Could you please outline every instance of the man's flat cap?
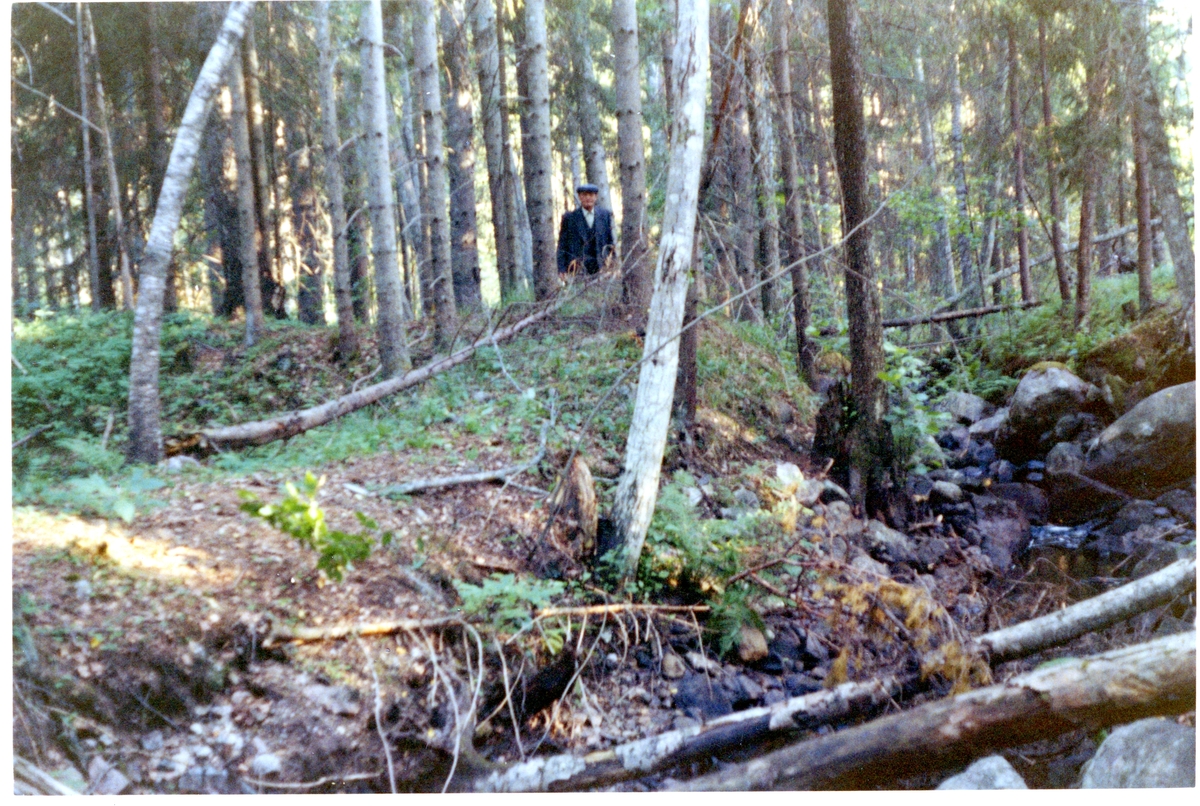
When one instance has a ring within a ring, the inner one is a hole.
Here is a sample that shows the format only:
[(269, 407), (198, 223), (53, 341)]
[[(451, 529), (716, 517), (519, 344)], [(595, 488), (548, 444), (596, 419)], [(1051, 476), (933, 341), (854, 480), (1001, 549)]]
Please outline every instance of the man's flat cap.
[(587, 192), (594, 193), (598, 193), (599, 189), (597, 185), (589, 183), (585, 183), (579, 185), (576, 189), (577, 193), (582, 193)]

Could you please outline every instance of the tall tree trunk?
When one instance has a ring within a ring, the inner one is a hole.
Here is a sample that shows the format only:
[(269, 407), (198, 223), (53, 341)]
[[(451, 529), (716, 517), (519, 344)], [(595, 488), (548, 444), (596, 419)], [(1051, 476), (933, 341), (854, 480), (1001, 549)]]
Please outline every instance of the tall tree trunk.
[[(505, 154), (505, 180), (509, 189), (508, 197), (513, 201), (512, 216), (515, 226), (518, 247), (517, 260), (522, 284), (527, 287), (536, 286), (531, 219), (525, 191), (524, 171), (518, 168), (518, 151), (515, 144), (511, 142)], [(502, 15), (506, 17), (506, 23), (497, 30), (507, 29), (513, 40), (513, 50), (516, 55), (515, 83), (517, 88), (520, 150), (523, 155), (526, 142), (531, 132), (530, 105), (526, 102), (529, 97), (527, 76), (529, 60), (525, 56), (525, 23), (523, 14), (504, 13), (504, 0), (496, 0), (498, 7), (498, 22)], [(506, 63), (502, 47), (499, 69), (501, 88), (508, 88)]]
[(470, 0), (470, 11), (481, 103), (480, 114), (482, 121), (497, 265), (502, 298), (509, 299), (516, 288), (517, 272), (515, 259), (516, 247), (514, 226), (510, 214), (510, 201), (507, 197), (505, 163), (508, 135), (506, 114), (502, 102), (502, 89), (499, 79), (500, 54), (497, 22), (493, 0)]
[(948, 223), (941, 202), (940, 180), (937, 166), (932, 115), (925, 75), (922, 49), (919, 41), (916, 45), (914, 64), (918, 96), (918, 107), (921, 138), (922, 158), (927, 170), (930, 189), (930, 199), (936, 210), (935, 230), (936, 234), (935, 253), (935, 292), (945, 297), (953, 296), (957, 291)]
[(553, 295), (558, 285), (555, 246), (553, 190), (551, 186), (552, 164), (550, 127), (545, 0), (525, 0), (525, 26), (522, 59), (527, 84), (525, 105), (529, 129), (524, 132), (524, 172), (526, 200), (530, 224), (535, 292), (537, 299), (542, 300)]
[(777, 130), (785, 198), (783, 228), (785, 253), (790, 269), (793, 297), (793, 313), (797, 343), (797, 367), (800, 375), (810, 387), (815, 387), (815, 346), (808, 340), (807, 329), (811, 320), (807, 265), (805, 260), (803, 211), (797, 146), (794, 128), (789, 52), (790, 16), (786, 0), (776, 0), (773, 7), (772, 29), (773, 37), (773, 77), (776, 91), (777, 119)]
[[(167, 131), (167, 106), (163, 91), (163, 60), (160, 44), (163, 33), (160, 29), (160, 3), (149, 3), (146, 7), (148, 57), (146, 65), (147, 80), (146, 107), (145, 112), (148, 123), (151, 157), (149, 184), (152, 195), (161, 189), (169, 157), (170, 143)], [(177, 268), (173, 259), (167, 271), (164, 301), (164, 310), (171, 313), (178, 308), (179, 281)]]
[(97, 109), (108, 177), (110, 202), (119, 261), (122, 309), (129, 310), (134, 309), (134, 297), (132, 271), (127, 245), (122, 208), (122, 195), (118, 179), (105, 93), (100, 71), (95, 32), (90, 10), (84, 8), (84, 14), (88, 29), (90, 63), (93, 68), (93, 80), (96, 93)]
[(1152, 247), (1153, 233), (1151, 223), (1151, 194), (1149, 158), (1142, 127), (1144, 124), (1139, 107), (1135, 102), (1132, 112), (1132, 131), (1135, 171), (1137, 227), (1137, 268), (1139, 295), (1139, 305), (1142, 315), (1146, 315), (1153, 305), (1152, 277), (1153, 261)]
[(869, 203), (866, 169), (867, 152), (862, 97), (862, 69), (858, 49), (858, 0), (828, 0), (828, 27), (831, 62), (835, 154), (842, 192), (843, 230), (845, 234), (845, 280), (851, 360), (851, 391), (855, 415), (850, 433), (849, 495), (870, 514), (886, 510), (885, 486), (890, 468), (890, 435), (884, 417), (886, 406), (885, 390), (879, 376), (884, 369), (880, 293), (876, 285), (876, 271), (870, 255), (870, 233), (866, 225)]
[(476, 309), (481, 305), (480, 271), (477, 246), (474, 131), (466, 19), (463, 0), (449, 0), (441, 5), (442, 49), (445, 59), (449, 103), (446, 114), (446, 131), (450, 157), (448, 161), (448, 176), (450, 191), (450, 227), (452, 272), (455, 301), (458, 308)]
[(1193, 241), (1190, 235), (1178, 188), (1178, 182), (1157, 89), (1150, 68), (1145, 17), (1143, 12), (1138, 15), (1134, 42), (1136, 77), (1131, 80), (1139, 96), (1138, 103), (1143, 122), (1142, 133), (1150, 163), (1153, 184), (1156, 189), (1158, 206), (1174, 269), (1177, 289), (1181, 302), (1191, 348), (1195, 349), (1195, 290)]
[(678, 333), (683, 318), (694, 240), (704, 132), (705, 95), (709, 56), (708, 27), (708, 0), (679, 0), (672, 81), (678, 104), (672, 120), (671, 157), (667, 181), (666, 204), (652, 299), (647, 324), (644, 356), (626, 450), (624, 468), (617, 486), (612, 515), (616, 536), (624, 547), (623, 578), (629, 581), (635, 572), (655, 505), (672, 404), (679, 349)]
[(162, 457), (162, 440), (158, 386), (160, 335), (166, 270), (171, 258), (174, 234), (182, 214), (182, 205), (212, 102), (226, 68), (237, 55), (237, 46), (254, 3), (236, 0), (230, 6), (216, 42), (208, 54), (189, 99), (173, 145), (165, 180), (155, 208), (155, 216), (142, 261), (139, 293), (133, 331), (128, 407), (129, 425), (128, 459), (132, 462), (156, 463)]
[(612, 20), (619, 171), (622, 203), (621, 232), (621, 266), (624, 304), (640, 315), (648, 308), (653, 280), (648, 255), (646, 216), (646, 173), (639, 68), (639, 54), (636, 0), (614, 0), (612, 7)]
[(970, 240), (971, 221), (969, 211), (969, 200), (965, 161), (962, 118), (962, 94), (960, 80), (960, 59), (956, 50), (953, 57), (951, 76), (951, 97), (952, 107), (951, 140), (953, 155), (956, 200), (960, 222), (957, 243), (959, 269), (964, 286), (973, 289), (969, 298), (983, 305), (982, 272), (974, 263)]
[(1071, 301), (1072, 297), (1070, 285), (1069, 269), (1063, 239), (1063, 214), (1059, 191), (1057, 168), (1058, 156), (1051, 134), (1054, 124), (1046, 50), (1046, 19), (1043, 15), (1038, 22), (1039, 48), (1039, 67), (1041, 79), (1043, 124), (1046, 132), (1047, 152), (1047, 182), (1051, 219), (1050, 236), (1060, 294), (1064, 312)]
[(572, 61), (574, 65), (579, 104), (578, 119), (584, 151), (587, 179), (599, 188), (598, 205), (611, 211), (612, 207), (607, 168), (607, 155), (602, 141), (600, 115), (596, 95), (597, 82), (591, 53), (589, 32), (590, 28), (590, 0), (574, 0), (572, 32)]
[(1084, 141), (1081, 161), (1082, 181), (1080, 207), (1079, 245), (1077, 251), (1077, 284), (1074, 319), (1076, 329), (1082, 325), (1090, 311), (1091, 278), (1094, 250), (1092, 240), (1094, 232), (1096, 198), (1100, 167), (1098, 163), (1099, 153), (1097, 140), (1108, 77), (1108, 56), (1102, 48), (1099, 53), (1093, 55), (1086, 69), (1086, 82), (1087, 108), (1084, 118)]
[[(416, 274), (408, 279), (414, 317), (433, 305), (430, 281), (431, 262), (428, 239), (428, 228), (420, 191), (422, 183), (423, 126), (420, 119), (420, 94), (413, 91), (409, 75), (414, 69), (407, 57), (399, 59), (398, 81), (403, 110), (400, 118), (396, 183), (405, 220), (402, 236), (411, 246), (414, 256)], [(406, 38), (403, 15), (396, 13), (392, 29), (393, 44), (400, 51)]]
[(313, 179), (312, 139), (307, 125), (290, 127), (288, 141), (293, 161), (289, 174), (289, 187), (292, 204), (292, 230), (297, 252), (298, 291), (297, 296), (299, 320), (306, 324), (325, 325), (324, 296), (324, 267), (320, 259), (316, 229), (319, 218), (317, 197)]
[(329, 0), (319, 0), (315, 6), (316, 40), (318, 51), (318, 84), (322, 123), (322, 147), (325, 163), (326, 195), (329, 201), (334, 251), (334, 286), (338, 325), (338, 356), (345, 362), (358, 352), (358, 338), (354, 325), (349, 256), (347, 245), (347, 218), (345, 209), (336, 100), (329, 20)]
[(269, 177), (268, 160), (269, 147), (264, 131), (264, 112), (259, 77), (259, 67), (253, 17), (248, 20), (242, 48), (243, 73), (245, 77), (245, 94), (249, 123), (255, 221), (260, 235), (256, 248), (256, 258), (261, 287), (267, 293), (263, 303), (277, 319), (285, 316), (285, 295), (281, 275), (273, 265), (272, 237), (277, 234), (273, 225), (271, 185)]
[(747, 82), (746, 101), (750, 134), (754, 181), (755, 213), (759, 225), (756, 240), (755, 259), (758, 269), (755, 281), (764, 283), (760, 289), (761, 310), (768, 319), (774, 312), (775, 282), (771, 279), (779, 270), (780, 253), (778, 212), (776, 204), (776, 193), (770, 146), (771, 128), (765, 96), (759, 96), (759, 88), (765, 87), (760, 46), (761, 38), (759, 9), (752, 5), (749, 10), (754, 20), (748, 22), (747, 40), (743, 60)]
[(439, 77), (436, 13), (433, 0), (419, 0), (414, 18), (414, 54), (422, 103), (425, 143), (425, 164), (427, 175), (428, 220), (433, 283), (432, 290), (435, 309), (435, 344), (440, 349), (447, 349), (455, 334), (457, 319), (452, 271), (450, 233), (447, 217), (447, 173), (443, 135), (444, 128)]
[(370, 0), (361, 14), (362, 116), (372, 234), (377, 314), (377, 341), (384, 376), (389, 378), (397, 376), (410, 368), (411, 362), (403, 328), (403, 304), (404, 292), (399, 273), (394, 205), (388, 144), (386, 93), (384, 70), (381, 0)]
[[(85, 122), (81, 124), (83, 144), (82, 148), (84, 187), (88, 248), (89, 285), (92, 309), (97, 312), (103, 308), (96, 229), (96, 213), (92, 174), (92, 157), (90, 139), (90, 83), (88, 79), (88, 53), (84, 40), (84, 24), (82, 3), (76, 2), (76, 27), (80, 89), (80, 112)], [(37, 298), (31, 297), (31, 302)]]
[(232, 134), (237, 176), (236, 183), (237, 211), (240, 235), (240, 253), (245, 316), (245, 343), (248, 347), (256, 344), (263, 334), (264, 325), (261, 277), (258, 261), (262, 236), (256, 225), (254, 197), (254, 172), (249, 130), (248, 113), (244, 91), (244, 79), (241, 59), (234, 58), (228, 82), (232, 100)]
[(1017, 243), (1021, 294), (1023, 303), (1033, 301), (1034, 291), (1030, 275), (1028, 235), (1025, 223), (1026, 192), (1025, 181), (1023, 118), (1019, 90), (1018, 48), (1016, 40), (1016, 24), (1010, 21), (1008, 28), (1008, 88), (1011, 132), (1014, 140), (1014, 196), (1015, 216), (1014, 221)]

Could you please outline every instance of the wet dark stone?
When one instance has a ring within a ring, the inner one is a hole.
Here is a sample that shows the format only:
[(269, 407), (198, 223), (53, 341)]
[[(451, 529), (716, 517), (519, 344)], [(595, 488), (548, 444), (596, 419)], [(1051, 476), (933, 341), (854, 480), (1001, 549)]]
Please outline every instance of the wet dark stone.
[(977, 443), (972, 441), (969, 446), (967, 454), (971, 464), (982, 468), (986, 467), (996, 460), (996, 452), (992, 442)]
[(804, 654), (804, 663), (805, 667), (810, 669), (828, 661), (830, 657), (829, 651), (825, 644), (821, 641), (810, 631), (806, 638)]
[(988, 468), (988, 474), (996, 483), (1009, 483), (1013, 481), (1016, 468), (1009, 460), (998, 460), (991, 463)]
[(707, 720), (732, 713), (733, 707), (724, 687), (702, 674), (690, 673), (678, 682), (674, 702), (675, 708), (696, 719)]
[(769, 651), (777, 654), (780, 659), (801, 660), (803, 655), (805, 637), (802, 631), (799, 636), (791, 626), (776, 628), (775, 636), (768, 644)]
[(1155, 511), (1155, 503), (1144, 500), (1134, 500), (1122, 507), (1105, 530), (1112, 535), (1120, 535), (1134, 530), (1141, 526), (1153, 523), (1157, 518)]
[(967, 427), (959, 425), (955, 425), (938, 434), (936, 440), (940, 447), (953, 454), (959, 454), (966, 450), (970, 441), (970, 435)]
[(780, 656), (780, 654), (772, 650), (767, 656), (756, 663), (753, 667), (764, 673), (777, 676), (783, 674), (787, 665), (790, 664), (794, 666), (797, 661), (790, 658), (786, 659)]
[(1196, 510), (1197, 504), (1195, 494), (1184, 489), (1173, 489), (1156, 498), (1155, 503), (1171, 510), (1174, 514), (1190, 523), (1196, 523)]
[(639, 666), (643, 668), (652, 668), (655, 663), (654, 653), (644, 647), (637, 647), (635, 650), (635, 658)]
[(939, 564), (949, 550), (949, 544), (941, 538), (930, 538), (920, 542), (915, 553), (915, 562), (921, 571), (929, 571)]
[(1029, 483), (1011, 482), (1013, 483), (997, 483), (990, 486), (989, 492), (999, 498), (1014, 502), (1024, 513), (1031, 524), (1042, 524), (1047, 521), (1049, 514), (1048, 498), (1041, 488)]
[(788, 695), (792, 697), (799, 696), (819, 691), (823, 688), (821, 681), (806, 674), (792, 674), (784, 678), (784, 685)]

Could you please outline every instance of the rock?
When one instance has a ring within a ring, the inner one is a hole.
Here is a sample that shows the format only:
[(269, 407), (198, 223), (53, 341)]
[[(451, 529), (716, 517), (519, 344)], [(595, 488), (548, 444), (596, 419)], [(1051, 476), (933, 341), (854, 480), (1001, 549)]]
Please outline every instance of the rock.
[(854, 526), (857, 522), (852, 513), (849, 504), (843, 501), (835, 501), (823, 505), (823, 515), (828, 533), (834, 535), (845, 535), (856, 530)]
[(763, 687), (746, 675), (738, 675), (727, 681), (727, 687), (730, 691), (735, 708), (742, 709), (756, 704), (762, 699), (764, 692)]
[(1185, 546), (1163, 541), (1143, 541), (1135, 547), (1135, 552), (1141, 555), (1129, 574), (1130, 579), (1139, 579), (1162, 569), (1181, 559), (1188, 558), (1195, 558), (1195, 546)]
[(202, 467), (201, 463), (193, 457), (182, 455), (176, 455), (166, 459), (164, 464), (168, 473), (176, 474), (181, 473), (185, 469)]
[(969, 480), (960, 470), (944, 468), (940, 468), (932, 471), (927, 474), (928, 479), (932, 482), (941, 481), (946, 481), (961, 486)]
[(1014, 465), (1007, 460), (996, 460), (989, 465), (988, 470), (988, 475), (994, 482), (1003, 484), (1012, 482), (1014, 478), (1016, 470)]
[(1052, 431), (1052, 439), (1056, 442), (1086, 442), (1100, 432), (1101, 428), (1100, 420), (1094, 415), (1088, 412), (1071, 412), (1059, 418)]
[(1175, 489), (1167, 492), (1155, 499), (1156, 504), (1167, 508), (1178, 517), (1192, 524), (1196, 522), (1197, 503), (1195, 494), (1183, 489)]
[(945, 481), (934, 481), (930, 493), (930, 501), (935, 504), (940, 503), (958, 503), (964, 499), (964, 494), (961, 488), (957, 485), (951, 482)]
[(355, 693), (346, 686), (329, 686), (318, 684), (312, 684), (304, 687), (303, 693), (315, 704), (336, 715), (355, 716), (360, 712), (360, 705), (355, 701)]
[(1195, 381), (1160, 390), (1139, 403), (1100, 434), (1089, 448), (1083, 472), (1089, 477), (1139, 497), (1149, 497), (1194, 475), (1196, 460), (1196, 428)]
[(960, 425), (955, 425), (937, 434), (936, 443), (943, 449), (951, 454), (957, 455), (966, 451), (971, 439), (968, 428)]
[(1030, 536), (1030, 524), (1017, 504), (987, 495), (972, 497), (977, 517), (974, 526), (981, 538), (979, 547), (991, 561), (996, 570), (1002, 572), (1008, 569), (1014, 556), (1028, 544)]
[(60, 783), (80, 794), (84, 793), (87, 788), (87, 783), (83, 776), (76, 767), (70, 764), (66, 764), (61, 767), (48, 771), (49, 775)]
[(788, 695), (793, 697), (800, 696), (822, 690), (823, 686), (821, 682), (815, 678), (807, 674), (802, 673), (790, 674), (784, 678), (784, 685)]
[(779, 462), (776, 467), (776, 478), (785, 489), (789, 488), (793, 489), (802, 482), (804, 481), (804, 476), (799, 467), (793, 463), (787, 462)]
[(1083, 409), (1090, 385), (1073, 374), (1063, 366), (1046, 362), (1032, 368), (1023, 376), (1010, 401), (1007, 422), (997, 437), (999, 449), (1006, 457), (1018, 461), (1029, 459), (1036, 453), (1041, 435), (1052, 428), (1063, 415)]
[(678, 656), (670, 652), (666, 652), (663, 656), (661, 670), (663, 677), (667, 679), (678, 679), (684, 676), (686, 669), (683, 662)]
[(949, 551), (949, 545), (946, 540), (934, 537), (920, 541), (915, 554), (915, 563), (920, 570), (932, 570), (937, 566)]
[(179, 779), (178, 786), (179, 792), (196, 794), (209, 793), (218, 793), (223, 789), (228, 779), (228, 773), (222, 769), (209, 766), (188, 768)]
[(143, 736), (140, 742), (143, 749), (148, 752), (155, 752), (162, 749), (164, 745), (164, 739), (161, 731), (155, 730)]
[(282, 771), (282, 763), (280, 758), (274, 753), (259, 753), (251, 760), (250, 769), (253, 776), (260, 779)]
[(1077, 444), (1070, 442), (1062, 442), (1055, 445), (1046, 456), (1045, 463), (1045, 469), (1048, 476), (1059, 476), (1072, 473), (1078, 473), (1082, 470), (1085, 460), (1084, 450)]
[(966, 458), (969, 463), (979, 468), (986, 468), (996, 460), (996, 452), (993, 444), (989, 441), (984, 441), (980, 442), (973, 440), (969, 443), (966, 453)]
[(1047, 520), (1049, 511), (1047, 495), (1040, 488), (1033, 484), (1013, 482), (992, 484), (989, 489), (990, 493), (1001, 499), (1011, 501), (1019, 507), (1031, 524), (1044, 524)]
[(708, 674), (716, 676), (721, 674), (722, 670), (720, 663), (709, 658), (701, 652), (694, 651), (690, 651), (685, 654), (686, 659), (693, 669), (699, 672), (707, 672)]
[(93, 794), (104, 795), (118, 795), (125, 791), (132, 782), (114, 766), (102, 757), (97, 755), (92, 758), (88, 766), (88, 778), (90, 782), (90, 789)]
[(699, 488), (692, 486), (682, 488), (684, 493), (688, 499), (690, 505), (694, 507), (698, 506), (703, 500), (703, 495)]
[(804, 666), (809, 669), (829, 661), (830, 653), (828, 648), (822, 640), (810, 629), (806, 637), (804, 652)]
[(864, 553), (860, 553), (849, 564), (850, 567), (866, 572), (871, 575), (875, 575), (886, 578), (889, 577), (888, 567), (884, 564), (873, 559), (868, 555)]
[(1120, 509), (1111, 523), (1107, 526), (1105, 531), (1112, 535), (1121, 535), (1135, 530), (1142, 526), (1154, 523), (1157, 519), (1154, 502), (1143, 500), (1135, 500), (1128, 503)]
[(752, 663), (766, 657), (769, 653), (765, 637), (761, 631), (751, 625), (741, 625), (737, 649), (738, 656), (742, 663)]
[(737, 507), (752, 511), (756, 510), (760, 508), (760, 502), (756, 494), (749, 490), (743, 487), (739, 487), (734, 491), (732, 495)]
[(996, 408), (979, 396), (964, 391), (955, 391), (947, 394), (934, 406), (935, 410), (942, 411), (950, 414), (956, 421), (965, 425), (973, 425)]
[(991, 755), (975, 761), (966, 770), (943, 781), (936, 789), (940, 790), (979, 790), (1028, 789), (1026, 783), (1006, 759), (998, 755)]
[(796, 499), (802, 506), (810, 508), (818, 502), (822, 494), (825, 490), (825, 484), (822, 480), (814, 479), (805, 479), (798, 485), (794, 494)]
[(704, 675), (692, 673), (679, 680), (674, 698), (674, 707), (691, 717), (702, 720), (712, 719), (732, 712), (732, 705), (723, 687)]
[(798, 632), (790, 626), (783, 626), (775, 629), (775, 635), (768, 643), (768, 650), (783, 659), (798, 661), (802, 658), (805, 639), (803, 631)]
[(994, 441), (998, 433), (1007, 422), (1009, 410), (1007, 407), (998, 410), (993, 414), (978, 421), (969, 427), (968, 432), (972, 439)]
[(1048, 504), (1052, 521), (1064, 524), (1075, 524), (1114, 513), (1129, 500), (1116, 489), (1098, 484), (1085, 476), (1078, 474), (1049, 476), (1048, 493)]
[(1096, 753), (1083, 767), (1080, 787), (1104, 789), (1131, 788), (1193, 788), (1195, 784), (1195, 769), (1196, 751), (1195, 728), (1182, 726), (1166, 718), (1157, 717), (1142, 720), (1116, 728), (1104, 739)]
[(820, 501), (827, 503), (837, 501), (850, 505), (852, 500), (848, 493), (840, 486), (831, 480), (826, 479), (821, 482), (822, 488), (820, 495)]
[(73, 588), (76, 596), (81, 599), (87, 599), (91, 597), (93, 590), (91, 582), (86, 579), (78, 579), (74, 584)]
[(915, 558), (913, 545), (907, 536), (895, 530), (876, 520), (869, 520), (866, 525), (863, 535), (868, 552), (876, 559), (887, 563), (912, 562)]

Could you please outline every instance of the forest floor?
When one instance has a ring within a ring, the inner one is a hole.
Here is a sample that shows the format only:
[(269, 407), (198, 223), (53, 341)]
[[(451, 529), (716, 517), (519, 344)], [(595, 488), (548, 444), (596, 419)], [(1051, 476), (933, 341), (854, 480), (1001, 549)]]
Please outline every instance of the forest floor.
[[(912, 594), (894, 609), (910, 629), (896, 631), (878, 608), (853, 606), (853, 591), (881, 592), (881, 580), (832, 548), (840, 532), (855, 526), (845, 506), (821, 504), (792, 517), (785, 537), (760, 524), (755, 542), (727, 536), (758, 586), (754, 601), (766, 637), (809, 636), (793, 662), (781, 669), (739, 659), (737, 640), (723, 642), (702, 591), (674, 579), (641, 597), (647, 608), (594, 616), (584, 609), (601, 601), (569, 523), (546, 524), (553, 508), (547, 497), (577, 435), (604, 499), (619, 470), (621, 429), (632, 403), (628, 393), (600, 399), (610, 382), (641, 353), (635, 336), (615, 320), (567, 312), (503, 349), (503, 370), (482, 356), (422, 389), (337, 425), (216, 468), (180, 458), (155, 474), (165, 485), (137, 493), (137, 513), (130, 521), (19, 503), (13, 518), (14, 740), (16, 751), (72, 788), (102, 793), (237, 792), (386, 792), (393, 777), (401, 790), (439, 790), (457, 759), (421, 741), (443, 729), (445, 692), (451, 679), (476, 684), (457, 689), (493, 706), (503, 694), (502, 679), (552, 664), (561, 646), (574, 647), (579, 668), (556, 705), (518, 719), (504, 706), (475, 731), (475, 750), (497, 765), (551, 752), (588, 752), (697, 722), (679, 690), (697, 674), (724, 681), (733, 709), (779, 701), (800, 691), (905, 669), (915, 650), (1048, 613), (1094, 592), (1064, 574), (1017, 566), (999, 573), (970, 553), (948, 557), (936, 572), (896, 583)], [(824, 465), (793, 447), (811, 441), (812, 400), (778, 358), (715, 323), (703, 329), (699, 422), (689, 445), (672, 441), (664, 471), (701, 489), (698, 507), (706, 523), (749, 490), (769, 509), (779, 462), (795, 463), (807, 478), (820, 477)], [(315, 569), (317, 553), (242, 509), (243, 490), (271, 503), (307, 469), (324, 480), (318, 500), (330, 529), (368, 533), (393, 535), (336, 581)], [(557, 424), (542, 468), (502, 484), (463, 485), (390, 499), (386, 488), (404, 481), (517, 464), (534, 453), (550, 387), (557, 387)], [(1094, 748), (1096, 736), (1079, 732), (1005, 753), (1032, 786), (1066, 786)], [(1154, 624), (1130, 622), (993, 671), (999, 680), (1056, 656), (1090, 653), (1145, 637)], [(317, 331), (278, 348), (303, 365), (327, 362), (327, 337)], [(318, 452), (365, 428), (375, 428), (375, 450), (347, 447), (340, 458)], [(493, 609), (465, 607), (463, 584), (493, 598)], [(379, 634), (358, 636), (335, 628), (384, 624)], [(424, 420), (396, 421), (389, 411), (426, 411)], [(891, 782), (900, 788), (937, 784), (929, 776)], [(588, 412), (603, 407), (596, 426), (584, 431)], [(502, 643), (512, 668), (501, 668), (496, 650)], [(475, 674), (486, 649), (488, 675)], [(953, 680), (923, 695), (945, 695)], [(654, 788), (654, 777), (624, 787)], [(681, 672), (665, 656), (687, 659)], [(446, 629), (447, 617), (471, 623)], [(545, 576), (562, 584), (539, 589)]]

